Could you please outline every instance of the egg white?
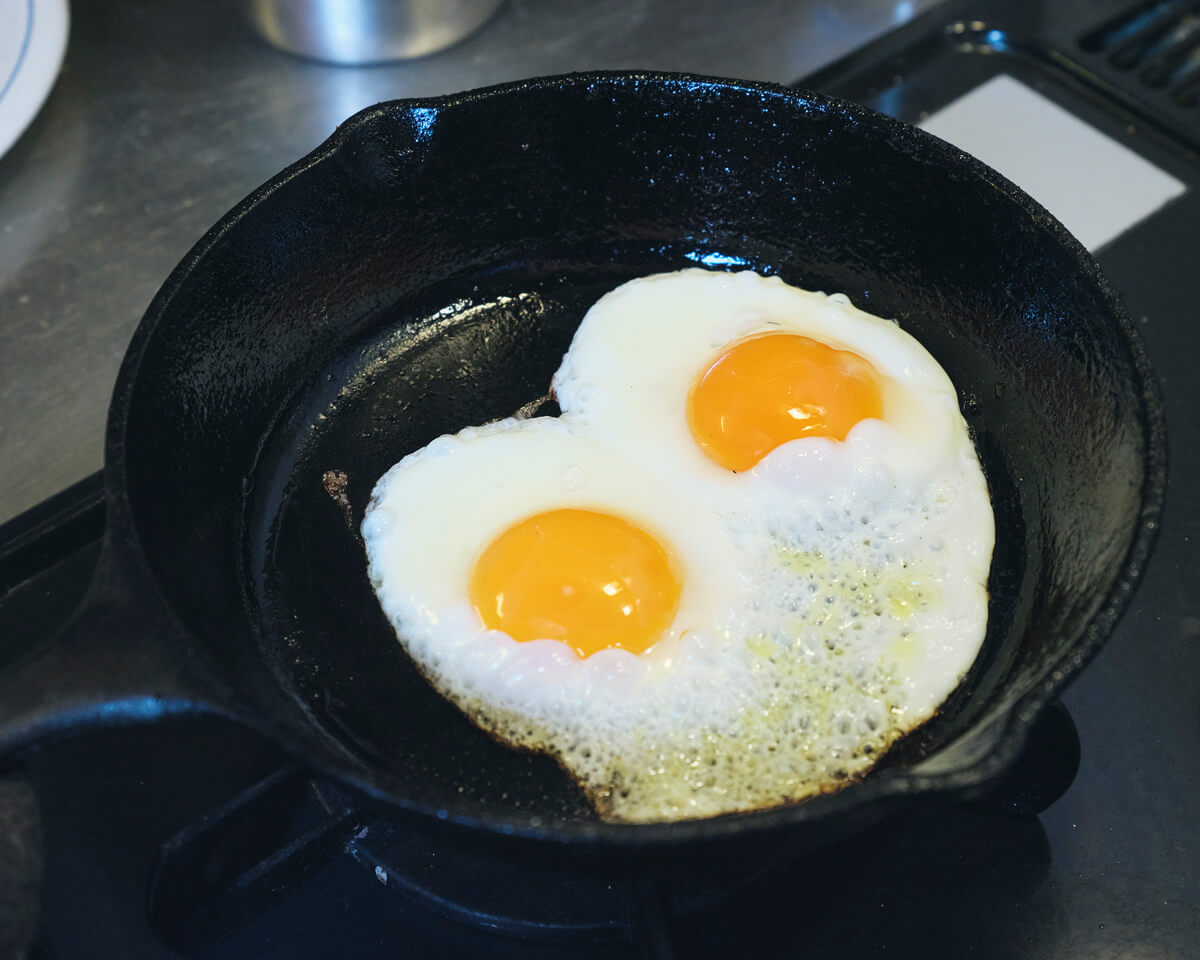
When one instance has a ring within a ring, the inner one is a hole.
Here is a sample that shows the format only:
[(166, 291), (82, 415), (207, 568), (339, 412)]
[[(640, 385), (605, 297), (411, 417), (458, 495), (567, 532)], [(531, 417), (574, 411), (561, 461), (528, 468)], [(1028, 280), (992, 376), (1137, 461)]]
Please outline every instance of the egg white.
[[(670, 669), (681, 653), (680, 639), (686, 632), (694, 646), (746, 589), (730, 540), (714, 515), (702, 505), (684, 501), (633, 465), (590, 443), (557, 418), (506, 420), (442, 437), (394, 465), (377, 484), (362, 529), (369, 560), (369, 574), (384, 611), (408, 649), (423, 665), (447, 676), (459, 701), (478, 695), (511, 710), (553, 712), (582, 698), (617, 702), (635, 697), (641, 679)], [(467, 587), (475, 561), (489, 544), (509, 527), (538, 512), (576, 506), (615, 513), (649, 531), (679, 559), (683, 579), (678, 612), (663, 638), (642, 655), (609, 648), (582, 660), (567, 644), (551, 639), (518, 643), (502, 631), (486, 630), (467, 598)]]
[[(741, 488), (736, 476), (709, 459), (693, 439), (687, 419), (687, 397), (698, 374), (730, 343), (768, 331), (796, 333), (861, 355), (898, 388), (885, 395), (886, 421), (864, 420), (850, 431), (844, 444), (831, 445), (823, 456), (833, 469), (817, 471), (808, 480), (822, 489), (844, 481), (850, 463), (880, 466), (897, 482), (918, 484), (930, 476), (965, 437), (954, 388), (947, 375), (918, 341), (891, 322), (857, 309), (844, 295), (809, 292), (749, 271), (730, 273), (690, 269), (630, 281), (605, 295), (587, 312), (553, 380), (554, 392), (565, 418), (589, 436), (633, 458), (649, 471), (712, 487), (716, 496), (733, 496)], [(789, 444), (770, 455), (789, 459)], [(807, 440), (800, 444), (830, 445), (830, 441)]]

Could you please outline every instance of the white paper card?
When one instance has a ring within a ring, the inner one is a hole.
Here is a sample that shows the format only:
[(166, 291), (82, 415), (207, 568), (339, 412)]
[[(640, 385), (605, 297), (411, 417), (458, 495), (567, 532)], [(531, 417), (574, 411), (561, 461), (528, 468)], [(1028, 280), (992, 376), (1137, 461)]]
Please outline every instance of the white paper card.
[(1089, 249), (1094, 251), (1186, 190), (1185, 184), (1011, 76), (1001, 74), (979, 86), (921, 122), (920, 127), (971, 154), (1009, 178), (1047, 208)]

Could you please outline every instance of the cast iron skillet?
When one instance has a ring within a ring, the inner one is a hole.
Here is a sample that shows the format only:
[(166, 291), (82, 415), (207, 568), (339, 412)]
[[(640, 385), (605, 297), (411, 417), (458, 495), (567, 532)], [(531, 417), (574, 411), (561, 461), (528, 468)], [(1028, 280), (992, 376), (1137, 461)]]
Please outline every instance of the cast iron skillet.
[[(100, 723), (151, 720), (180, 711), (211, 711), (256, 725), (312, 765), (420, 822), (599, 853), (710, 848), (700, 841), (823, 840), (883, 815), (905, 796), (979, 792), (1014, 760), (1037, 713), (1098, 648), (1125, 606), (1150, 550), (1165, 484), (1163, 421), (1157, 387), (1129, 318), (1090, 256), (1041, 207), (993, 171), (925, 133), (855, 105), (780, 87), (676, 75), (605, 73), (528, 81), (444, 98), (386, 103), (351, 117), (326, 143), (253, 193), (198, 242), (155, 298), (132, 342), (115, 388), (107, 435), (108, 532), (98, 574), (74, 624), (31, 659), (5, 669), (0, 687), (0, 749), (10, 756), (54, 734)], [(987, 640), (979, 663), (936, 720), (905, 740), (871, 776), (841, 792), (787, 808), (703, 821), (633, 827), (600, 823), (555, 762), (498, 746), (429, 688), (402, 652), (371, 593), (356, 530), (374, 482), (394, 461), (440, 434), (503, 416), (542, 395), (585, 309), (606, 290), (639, 275), (696, 265), (773, 273), (806, 288), (847, 292), (857, 305), (898, 321), (925, 344), (955, 380), (991, 486), (998, 529)], [(328, 491), (334, 470), (348, 475), (346, 511)]]

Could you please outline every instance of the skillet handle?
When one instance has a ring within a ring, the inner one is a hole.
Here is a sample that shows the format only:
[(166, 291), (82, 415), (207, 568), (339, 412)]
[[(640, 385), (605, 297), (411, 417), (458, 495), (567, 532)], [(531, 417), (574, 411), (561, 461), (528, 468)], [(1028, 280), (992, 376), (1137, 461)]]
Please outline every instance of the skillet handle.
[(60, 738), (88, 727), (153, 722), (165, 717), (187, 713), (208, 713), (241, 720), (232, 695), (222, 690), (218, 682), (201, 674), (158, 597), (151, 591), (135, 586), (118, 561), (114, 547), (106, 537), (88, 593), (70, 620), (51, 638), (22, 659), (0, 670), (0, 767), (26, 749)]

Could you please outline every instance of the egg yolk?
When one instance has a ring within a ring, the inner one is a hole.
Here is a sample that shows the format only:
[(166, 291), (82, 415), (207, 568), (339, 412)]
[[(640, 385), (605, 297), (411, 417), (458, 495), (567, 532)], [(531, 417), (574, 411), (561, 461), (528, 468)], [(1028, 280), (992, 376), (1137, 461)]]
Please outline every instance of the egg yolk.
[(503, 631), (519, 642), (545, 638), (560, 640), (585, 658), (602, 649), (619, 648), (639, 654), (655, 644), (670, 625), (678, 607), (682, 584), (675, 556), (650, 533), (618, 516), (593, 510), (568, 508), (539, 513), (511, 526), (488, 545), (475, 563), (469, 583), (469, 599), (486, 627)]
[(724, 349), (696, 379), (690, 392), (687, 406), (690, 429), (696, 441), (709, 458), (731, 471), (749, 470), (778, 445), (805, 437), (826, 437), (841, 441), (861, 419), (882, 417), (882, 378), (871, 364), (862, 357), (795, 333), (770, 333), (741, 340)]

